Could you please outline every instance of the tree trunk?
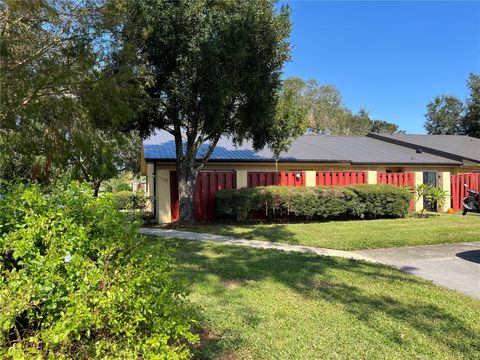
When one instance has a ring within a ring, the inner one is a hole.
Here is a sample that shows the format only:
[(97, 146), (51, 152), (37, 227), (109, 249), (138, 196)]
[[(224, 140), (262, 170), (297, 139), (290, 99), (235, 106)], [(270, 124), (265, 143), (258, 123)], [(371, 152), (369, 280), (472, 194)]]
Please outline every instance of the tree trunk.
[(178, 189), (180, 210), (179, 219), (179, 224), (190, 224), (194, 222), (194, 196), (197, 173), (198, 171), (194, 168), (192, 163), (192, 166), (183, 166), (183, 168), (177, 169), (178, 179)]
[(93, 183), (94, 197), (98, 197), (99, 191), (101, 185), (101, 181), (94, 181)]

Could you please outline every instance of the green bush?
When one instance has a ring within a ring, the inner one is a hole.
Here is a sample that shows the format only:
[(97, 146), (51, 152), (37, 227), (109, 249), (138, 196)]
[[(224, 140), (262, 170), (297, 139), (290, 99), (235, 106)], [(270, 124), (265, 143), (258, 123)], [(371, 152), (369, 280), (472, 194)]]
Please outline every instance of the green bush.
[(190, 332), (192, 317), (181, 286), (172, 276), (172, 259), (165, 250), (153, 255), (145, 254), (137, 248), (144, 238), (138, 234), (139, 224), (126, 221), (125, 215), (119, 212), (110, 196), (95, 198), (87, 186), (73, 184), (63, 189), (53, 190), (47, 195), (36, 185), (17, 185), (0, 197), (0, 358), (163, 358), (182, 359), (190, 356), (188, 344), (198, 339)]
[(131, 192), (132, 190), (132, 186), (128, 183), (119, 183), (113, 190), (116, 192), (129, 191)]
[(238, 221), (244, 221), (250, 219), (253, 213), (261, 211), (270, 218), (275, 217), (283, 218), (287, 217), (308, 220), (341, 217), (375, 218), (380, 217), (403, 217), (408, 211), (411, 195), (409, 191), (405, 188), (388, 185), (354, 185), (343, 187), (289, 187), (273, 186), (249, 188), (244, 188), (236, 190), (222, 190), (216, 193), (217, 216), (225, 218), (234, 218)]
[(412, 195), (411, 191), (407, 187), (403, 187), (388, 185), (363, 185), (353, 185), (348, 187), (356, 194), (358, 199), (357, 206), (355, 210), (356, 214), (364, 216), (368, 218), (397, 217), (404, 217), (408, 212)]
[(141, 191), (136, 192), (128, 191), (120, 191), (109, 195), (114, 198), (117, 205), (119, 209), (124, 210), (131, 210), (144, 209), (146, 205), (146, 200), (145, 193)]

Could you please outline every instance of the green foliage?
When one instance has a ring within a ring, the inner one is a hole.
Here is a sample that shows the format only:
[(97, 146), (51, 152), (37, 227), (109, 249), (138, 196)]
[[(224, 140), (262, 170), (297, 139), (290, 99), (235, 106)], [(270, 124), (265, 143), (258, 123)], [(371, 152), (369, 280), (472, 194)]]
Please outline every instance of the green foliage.
[(117, 185), (115, 189), (116, 192), (125, 191), (132, 191), (130, 184), (123, 182)]
[(124, 191), (119, 191), (112, 194), (111, 195), (114, 199), (119, 209), (126, 210), (140, 210), (145, 208), (146, 204), (146, 200), (145, 193), (141, 191), (135, 192), (129, 190)]
[(465, 115), (462, 120), (461, 126), (464, 134), (475, 137), (480, 138), (480, 76), (473, 73), (469, 75), (468, 85), (470, 92), (469, 98), (467, 100), (465, 106), (466, 108)]
[(135, 176), (135, 174), (131, 172), (127, 171), (119, 173), (116, 177), (115, 177), (106, 181), (104, 185), (105, 191), (110, 192), (128, 191), (132, 191), (132, 187), (130, 183), (130, 182)]
[[(222, 135), (229, 135), (237, 144), (251, 138), (255, 150), (269, 145), (277, 153), (288, 145), (288, 139), (298, 133), (297, 123), (301, 123), (303, 119), (298, 117), (297, 106), (287, 106), (291, 99), (284, 97), (285, 104), (279, 103), (281, 83), (281, 71), (284, 64), (290, 57), (290, 46), (288, 40), (291, 28), (288, 5), (276, 6), (274, 1), (268, 0), (246, 1), (210, 1), (200, 0), (182, 1), (141, 0), (128, 2), (128, 22), (124, 32), (126, 41), (135, 45), (138, 64), (132, 68), (141, 70), (138, 75), (145, 87), (149, 104), (131, 125), (143, 135), (151, 133), (155, 128), (169, 131), (175, 137), (180, 199), (180, 222), (190, 222), (193, 218), (193, 187), (197, 172), (204, 166)], [(200, 161), (194, 161), (197, 155)]]
[[(450, 198), (448, 192), (444, 190), (431, 185), (425, 184), (420, 184), (414, 189), (417, 195), (417, 199), (423, 198), (427, 200), (427, 207), (431, 210), (438, 210), (439, 207), (445, 206), (447, 202)], [(424, 207), (422, 210), (422, 215), (426, 210)]]
[(154, 256), (137, 251), (144, 238), (138, 234), (138, 223), (128, 222), (123, 214), (117, 211), (114, 201), (108, 196), (95, 198), (86, 186), (73, 184), (65, 188), (59, 188), (46, 195), (38, 186), (26, 185), (12, 187), (0, 200), (0, 358), (185, 358), (189, 356), (188, 342), (194, 342), (196, 338), (190, 333), (191, 314), (185, 301), (182, 287), (172, 279), (172, 260), (166, 251), (161, 250)]
[(447, 96), (443, 95), (435, 97), (435, 99), (427, 105), (427, 110), (425, 128), (429, 134), (446, 135), (460, 134), (460, 124), (464, 109), (463, 104), (459, 99), (453, 96)]
[(409, 188), (389, 185), (366, 185), (365, 184), (348, 186), (353, 191), (354, 191), (358, 198), (358, 203), (355, 210), (357, 214), (363, 214), (366, 218), (401, 217), (407, 215), (412, 195)]
[(222, 190), (216, 193), (217, 214), (221, 217), (234, 218), (238, 221), (247, 221), (254, 211), (262, 211), (270, 217), (289, 217), (299, 219), (320, 219), (340, 217), (380, 218), (385, 217), (402, 217), (407, 214), (411, 198), (411, 194), (408, 189), (389, 185), (354, 185), (343, 187), (291, 187), (273, 186), (237, 189), (238, 190)]
[(304, 134), (306, 129), (306, 116), (307, 110), (301, 100), (301, 94), (293, 89), (284, 85), (279, 93), (279, 97), (276, 110), (276, 121), (271, 124), (270, 133), (271, 131), (271, 140), (269, 145), (277, 159), (282, 151), (287, 151), (291, 143), (292, 139)]
[(450, 198), (448, 192), (445, 190), (435, 187), (430, 187), (427, 192), (426, 195), (427, 200), (436, 211), (439, 207), (443, 207)]
[(399, 126), (393, 123), (390, 123), (386, 121), (382, 120), (377, 120), (371, 119), (370, 122), (369, 128), (369, 132), (383, 134), (389, 134), (402, 133), (405, 131), (399, 130)]
[(300, 78), (292, 77), (285, 80), (283, 87), (298, 94), (296, 101), (300, 102), (301, 106), (306, 109), (306, 121), (309, 127), (314, 133), (334, 135), (364, 135), (370, 132), (391, 134), (399, 131), (398, 125), (381, 120), (375, 120), (370, 118), (368, 113), (365, 109), (361, 108), (357, 114), (353, 114), (344, 104), (340, 93), (336, 87), (332, 85), (321, 85), (315, 80), (310, 79), (306, 81)]
[(469, 76), (467, 83), (469, 90), (469, 96), (464, 103), (459, 99), (453, 96), (445, 96), (447, 95), (438, 96), (431, 102), (427, 106), (427, 112), (426, 116), (427, 120), (424, 126), (429, 134), (465, 135), (480, 138), (480, 76), (471, 72)]
[(0, 2), (0, 32), (2, 37), (0, 47), (0, 87), (2, 91), (0, 98), (0, 177), (17, 177), (48, 182), (60, 172), (69, 172), (72, 178), (91, 182), (97, 192), (102, 181), (113, 176), (121, 169), (129, 167), (138, 171), (140, 152), (140, 139), (137, 133), (127, 134), (120, 133), (117, 126), (112, 129), (112, 119), (130, 120), (141, 105), (141, 90), (137, 83), (131, 81), (131, 67), (118, 65), (117, 47), (125, 49), (124, 44), (117, 41), (116, 33), (121, 27), (119, 10), (122, 6), (109, 0), (82, 1), (77, 3), (69, 0), (19, 1), (8, 0)]

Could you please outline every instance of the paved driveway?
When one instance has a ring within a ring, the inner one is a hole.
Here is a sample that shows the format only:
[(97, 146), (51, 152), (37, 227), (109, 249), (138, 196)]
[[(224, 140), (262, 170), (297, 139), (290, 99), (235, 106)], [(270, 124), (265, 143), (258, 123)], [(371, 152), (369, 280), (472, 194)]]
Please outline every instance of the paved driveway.
[(421, 277), (430, 280), (439, 285), (453, 289), (468, 295), (480, 298), (480, 242), (471, 242), (469, 243), (422, 246), (398, 248), (366, 250), (356, 251), (359, 255), (363, 255), (375, 260), (391, 265), (407, 273)]

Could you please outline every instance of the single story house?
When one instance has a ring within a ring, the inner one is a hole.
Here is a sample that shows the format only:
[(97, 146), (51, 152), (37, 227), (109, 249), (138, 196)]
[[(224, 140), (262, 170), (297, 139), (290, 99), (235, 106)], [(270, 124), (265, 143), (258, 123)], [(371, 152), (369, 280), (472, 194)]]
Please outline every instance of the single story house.
[[(365, 136), (336, 136), (304, 135), (294, 140), (289, 150), (281, 154), (277, 163), (271, 151), (266, 148), (259, 151), (253, 150), (251, 142), (247, 141), (240, 145), (235, 145), (229, 137), (222, 137), (203, 171), (230, 174), (219, 188), (236, 188), (252, 186), (252, 174), (261, 173), (289, 172), (295, 174), (297, 180), (304, 186), (317, 186), (318, 172), (334, 172), (349, 173), (362, 172), (366, 183), (377, 183), (380, 174), (403, 173), (413, 174), (412, 185), (428, 183), (450, 192), (450, 178), (452, 174), (480, 172), (480, 139), (465, 136), (441, 135), (410, 135), (402, 134), (388, 135), (371, 133)], [(143, 142), (142, 155), (142, 175), (147, 176), (147, 195), (150, 200), (151, 208), (159, 223), (168, 223), (176, 220), (178, 209), (178, 192), (175, 168), (175, 143), (173, 135), (161, 129)], [(417, 202), (416, 208), (420, 208), (424, 205)], [(203, 206), (213, 206), (207, 201)]]

